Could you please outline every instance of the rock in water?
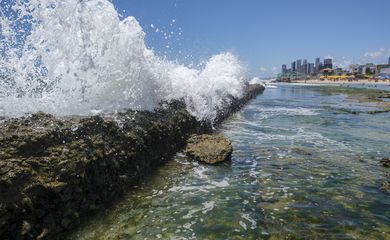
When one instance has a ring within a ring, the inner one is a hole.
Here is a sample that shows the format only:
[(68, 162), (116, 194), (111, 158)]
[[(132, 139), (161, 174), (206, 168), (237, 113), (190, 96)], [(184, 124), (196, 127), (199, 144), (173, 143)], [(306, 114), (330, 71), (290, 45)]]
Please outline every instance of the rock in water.
[(229, 160), (233, 151), (233, 148), (230, 141), (224, 137), (219, 135), (207, 135), (192, 135), (187, 142), (187, 146), (185, 150), (186, 154), (190, 157), (196, 160), (210, 164), (214, 164), (228, 160)]
[(380, 160), (380, 162), (383, 167), (390, 168), (390, 158), (384, 158)]

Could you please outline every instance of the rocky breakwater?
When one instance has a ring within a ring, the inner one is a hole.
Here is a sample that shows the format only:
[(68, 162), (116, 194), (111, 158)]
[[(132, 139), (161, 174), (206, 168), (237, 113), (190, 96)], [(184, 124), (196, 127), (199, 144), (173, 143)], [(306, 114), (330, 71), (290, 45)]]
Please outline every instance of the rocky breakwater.
[[(146, 174), (154, 167), (160, 164), (185, 147), (187, 139), (194, 133), (211, 132), (211, 124), (199, 121), (187, 112), (185, 104), (180, 101), (172, 101), (161, 106), (153, 112), (131, 110), (110, 116), (77, 117), (59, 118), (43, 113), (39, 113), (16, 119), (3, 120), (0, 124), (0, 239), (62, 239), (69, 230), (76, 227), (87, 215), (105, 208), (121, 196), (126, 189)], [(228, 105), (219, 112), (218, 123), (265, 89), (260, 85), (249, 85), (243, 99), (230, 99)]]

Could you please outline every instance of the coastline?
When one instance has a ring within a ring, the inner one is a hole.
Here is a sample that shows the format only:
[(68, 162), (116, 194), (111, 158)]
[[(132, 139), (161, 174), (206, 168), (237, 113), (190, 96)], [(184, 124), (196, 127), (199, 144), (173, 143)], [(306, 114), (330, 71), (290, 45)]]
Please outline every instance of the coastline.
[(338, 85), (342, 84), (343, 85), (347, 84), (349, 85), (360, 84), (364, 84), (383, 85), (390, 85), (390, 80), (387, 81), (379, 80), (378, 81), (365, 79), (360, 79), (352, 81), (339, 80), (335, 81), (331, 80), (309, 79), (311, 80), (294, 80), (289, 83), (309, 84), (323, 84)]

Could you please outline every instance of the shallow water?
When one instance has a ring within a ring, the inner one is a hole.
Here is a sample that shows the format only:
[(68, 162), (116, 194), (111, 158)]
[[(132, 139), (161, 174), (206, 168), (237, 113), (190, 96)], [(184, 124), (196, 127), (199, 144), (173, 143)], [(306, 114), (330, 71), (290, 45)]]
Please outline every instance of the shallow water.
[(390, 156), (390, 114), (367, 115), (340, 114), (334, 108), (366, 109), (374, 106), (350, 102), (342, 95), (325, 95), (311, 87), (282, 85), (267, 90), (243, 110), (221, 126), (219, 132), (229, 137), (234, 145), (234, 151), (231, 162), (216, 166), (202, 165), (191, 161), (181, 154), (157, 170), (141, 184), (131, 191), (125, 199), (113, 209), (90, 220), (72, 239), (282, 239), (390, 239), (390, 197), (379, 190), (379, 186), (387, 178), (385, 170), (378, 163), (379, 159)]

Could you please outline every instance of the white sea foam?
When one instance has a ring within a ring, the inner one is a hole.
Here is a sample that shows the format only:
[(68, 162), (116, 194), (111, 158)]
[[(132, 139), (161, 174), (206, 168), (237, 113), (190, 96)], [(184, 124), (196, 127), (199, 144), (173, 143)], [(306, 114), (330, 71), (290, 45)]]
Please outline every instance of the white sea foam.
[(180, 98), (185, 100), (189, 111), (200, 119), (215, 119), (216, 109), (223, 104), (223, 99), (228, 95), (239, 97), (243, 91), (245, 71), (236, 56), (230, 53), (222, 53), (212, 57), (203, 65), (196, 69), (174, 63), (156, 55), (144, 42), (145, 34), (134, 16), (121, 20), (112, 3), (107, 0), (91, 0), (87, 1), (71, 0), (28, 0), (4, 3), (0, 13), (0, 77), (9, 79), (0, 81), (0, 116), (16, 116), (41, 110), (59, 115), (77, 114), (86, 115), (102, 111), (114, 111), (126, 108), (152, 110), (160, 101)]
[(215, 202), (213, 201), (208, 201), (210, 202), (206, 202), (202, 203), (203, 205), (202, 213), (205, 214), (210, 211), (214, 209), (215, 205)]

